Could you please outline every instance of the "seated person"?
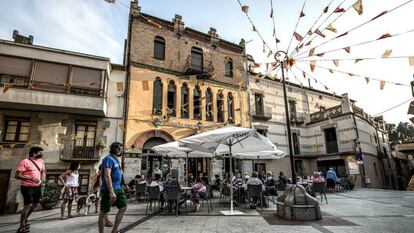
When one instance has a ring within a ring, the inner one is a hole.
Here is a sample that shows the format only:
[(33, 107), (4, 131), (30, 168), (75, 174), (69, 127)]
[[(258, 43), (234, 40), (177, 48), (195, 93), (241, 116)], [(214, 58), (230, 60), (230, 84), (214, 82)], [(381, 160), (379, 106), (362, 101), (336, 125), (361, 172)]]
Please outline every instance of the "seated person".
[(161, 194), (160, 195), (160, 200), (161, 204), (160, 211), (164, 210), (163, 209), (164, 203), (165, 201), (163, 193), (164, 189), (163, 184), (161, 181), (161, 175), (157, 174), (155, 174), (154, 178), (150, 184), (149, 183), (149, 187), (154, 187), (158, 186)]
[(190, 185), (194, 183), (195, 182), (195, 178), (193, 174), (191, 173), (189, 173), (188, 180), (188, 184)]
[(277, 196), (276, 181), (271, 171), (268, 171), (266, 175), (265, 183), (264, 184), (266, 188), (265, 195), (272, 195)]
[(241, 179), (241, 174), (238, 174), (237, 173), (236, 178), (233, 182), (234, 190), (234, 194), (236, 198), (238, 203), (244, 203), (245, 195), (244, 188), (242, 188), (244, 184), (242, 177)]
[(132, 190), (133, 190), (134, 192), (135, 188), (136, 183), (138, 183), (138, 181), (141, 177), (141, 175), (136, 175), (134, 179), (133, 179), (128, 183), (128, 187)]
[(207, 190), (202, 181), (200, 177), (198, 177), (191, 187), (193, 190), (192, 194), (191, 195), (191, 201), (195, 204), (196, 208), (195, 212), (196, 211), (197, 213), (200, 207), (199, 201), (199, 197), (204, 198), (202, 199), (207, 199), (207, 195), (206, 192)]
[[(262, 187), (262, 191), (266, 190), (265, 189), (265, 187), (260, 179), (258, 179), (258, 174), (257, 172), (253, 172), (251, 177), (246, 183), (245, 189), (247, 190), (248, 189), (248, 185), (261, 185)], [(256, 208), (257, 200), (258, 202), (257, 198), (252, 198), (251, 206), (250, 207), (251, 209), (255, 209)], [(263, 200), (263, 197), (262, 198)]]
[(209, 178), (207, 174), (208, 173), (202, 173), (201, 172), (200, 177), (202, 181), (205, 186), (209, 185)]
[[(170, 177), (163, 185), (165, 189), (166, 187), (171, 188), (175, 187), (179, 189), (180, 193), (180, 199), (177, 207), (175, 208), (179, 208), (182, 204), (184, 204), (188, 198), (187, 197), (186, 192), (182, 190), (182, 186), (178, 183), (177, 177), (174, 177), (174, 175), (170, 175), (171, 179)], [(171, 209), (170, 210), (171, 212)]]

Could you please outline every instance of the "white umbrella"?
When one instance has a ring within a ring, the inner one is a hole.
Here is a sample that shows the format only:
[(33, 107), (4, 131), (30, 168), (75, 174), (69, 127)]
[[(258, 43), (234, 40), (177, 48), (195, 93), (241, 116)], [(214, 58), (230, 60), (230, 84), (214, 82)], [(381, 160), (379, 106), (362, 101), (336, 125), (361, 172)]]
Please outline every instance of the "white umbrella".
[(178, 140), (173, 142), (167, 143), (152, 147), (152, 150), (157, 153), (163, 156), (167, 156), (175, 158), (186, 158), (186, 176), (187, 176), (186, 180), (188, 181), (188, 158), (212, 157), (212, 154), (195, 150), (190, 148), (184, 147), (179, 146)]
[[(273, 146), (275, 147), (271, 150), (262, 151), (254, 152), (248, 152), (236, 153), (236, 155), (243, 159), (251, 159), (252, 157), (256, 157), (259, 159), (280, 159), (284, 158), (286, 154), (285, 153), (284, 151), (278, 150), (276, 146)], [(269, 139), (265, 137), (264, 140), (268, 141), (268, 143), (271, 143)]]
[[(207, 152), (221, 154), (229, 154), (230, 160), (230, 169), (232, 174), (232, 154), (263, 151), (271, 151), (277, 147), (268, 140), (268, 139), (261, 135), (256, 130), (249, 128), (245, 128), (239, 127), (230, 126), (218, 129), (192, 136), (179, 140), (179, 145), (185, 147)], [(242, 212), (235, 213), (233, 210), (233, 191), (231, 186), (230, 190), (231, 198), (231, 208), (230, 212), (226, 211), (221, 213), (232, 215), (241, 213)]]

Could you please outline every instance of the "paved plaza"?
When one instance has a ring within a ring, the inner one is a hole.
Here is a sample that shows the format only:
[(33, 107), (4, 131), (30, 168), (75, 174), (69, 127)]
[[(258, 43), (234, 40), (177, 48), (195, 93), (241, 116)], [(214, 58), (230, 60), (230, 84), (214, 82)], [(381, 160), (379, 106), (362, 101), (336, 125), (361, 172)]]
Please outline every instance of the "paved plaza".
[[(394, 191), (370, 189), (361, 189), (349, 192), (328, 194), (328, 204), (322, 202), (321, 207), (325, 218), (321, 221), (309, 222), (287, 221), (277, 218), (274, 214), (275, 206), (271, 203), (269, 208), (263, 210), (259, 209), (255, 210), (244, 209), (244, 205), (238, 209), (246, 214), (242, 216), (224, 216), (218, 211), (228, 209), (228, 206), (221, 206), (216, 201), (210, 214), (205, 206), (202, 207), (198, 213), (191, 212), (187, 214), (183, 210), (183, 215), (175, 216), (160, 214), (153, 214), (145, 215), (145, 204), (130, 203), (129, 208), (121, 226), (121, 232), (192, 232), (221, 232), (225, 233), (234, 232), (328, 232), (373, 232), (377, 233), (386, 232), (413, 232), (414, 210), (414, 192)], [(31, 232), (38, 233), (54, 232), (58, 233), (63, 232), (92, 233), (97, 232), (97, 216), (93, 214), (87, 216), (83, 215), (65, 220), (59, 220), (59, 209), (35, 212), (32, 217)], [(5, 215), (0, 217), (0, 232), (15, 232), (18, 224), (19, 215)], [(111, 212), (110, 220), (113, 220), (115, 212)], [(108, 227), (106, 232), (110, 232)]]

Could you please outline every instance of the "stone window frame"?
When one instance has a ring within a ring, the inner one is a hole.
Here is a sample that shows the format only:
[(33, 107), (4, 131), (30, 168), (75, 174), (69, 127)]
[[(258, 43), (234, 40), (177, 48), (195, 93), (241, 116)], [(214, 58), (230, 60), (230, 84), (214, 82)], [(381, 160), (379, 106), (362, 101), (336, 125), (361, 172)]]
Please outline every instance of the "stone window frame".
[(225, 62), (224, 69), (224, 73), (226, 77), (232, 78), (233, 76), (233, 62), (232, 58), (228, 57), (226, 57)]
[(217, 111), (216, 113), (217, 117), (217, 121), (219, 122), (223, 122), (225, 121), (224, 110), (225, 104), (225, 100), (224, 96), (222, 92), (218, 92), (216, 95), (216, 99)]
[[(168, 83), (167, 96), (167, 115), (170, 116), (174, 117), (176, 116), (177, 100), (177, 87), (176, 83), (172, 80), (171, 79)], [(170, 93), (172, 93), (172, 96), (170, 96)]]
[[(153, 85), (153, 91), (152, 96), (153, 94), (152, 113), (154, 115), (162, 115), (163, 96), (163, 85), (162, 81), (160, 77), (158, 77), (154, 80)], [(154, 95), (157, 93), (158, 93), (158, 95)], [(158, 88), (160, 89), (157, 89)]]
[[(201, 88), (197, 85), (196, 85), (193, 90), (193, 119), (197, 120), (201, 120), (202, 118), (202, 111), (203, 107), (202, 104), (202, 92)], [(197, 100), (195, 95), (196, 94), (196, 90), (199, 95)], [(196, 114), (195, 109), (198, 108), (198, 116), (196, 116)], [(198, 106), (196, 103), (196, 100), (198, 102)]]
[(227, 119), (228, 123), (233, 124), (235, 123), (235, 119), (234, 102), (234, 97), (231, 91), (227, 95), (227, 110), (228, 114), (227, 115)]
[[(188, 119), (190, 115), (189, 112), (190, 95), (190, 91), (189, 87), (187, 83), (183, 83), (181, 87), (181, 118), (185, 118)], [(185, 98), (184, 94), (188, 95), (187, 96), (187, 98)]]

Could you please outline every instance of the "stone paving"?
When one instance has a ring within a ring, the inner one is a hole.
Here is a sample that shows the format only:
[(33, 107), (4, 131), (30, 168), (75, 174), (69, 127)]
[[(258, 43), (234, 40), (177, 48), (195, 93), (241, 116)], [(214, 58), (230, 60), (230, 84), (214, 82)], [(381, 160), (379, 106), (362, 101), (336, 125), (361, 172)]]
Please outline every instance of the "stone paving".
[[(309, 222), (287, 221), (277, 218), (273, 213), (276, 207), (271, 203), (269, 208), (263, 211), (246, 209), (242, 206), (237, 209), (244, 212), (244, 216), (224, 216), (218, 211), (229, 210), (229, 206), (221, 206), (216, 202), (213, 207), (215, 209), (208, 214), (205, 206), (197, 213), (190, 212), (187, 215), (183, 209), (183, 215), (176, 216), (160, 214), (145, 215), (145, 204), (130, 203), (126, 214), (121, 225), (121, 232), (172, 232), (176, 233), (183, 232), (215, 232), (219, 233), (244, 232), (319, 232), (327, 233), (332, 232), (373, 232), (377, 233), (388, 232), (414, 232), (414, 192), (367, 189), (361, 189), (350, 192), (328, 194), (328, 204), (322, 202), (321, 207), (325, 218), (321, 221)], [(82, 215), (66, 220), (59, 220), (59, 209), (55, 209), (48, 211), (41, 211), (33, 213), (31, 226), (31, 232), (37, 233), (60, 232), (92, 233), (97, 232), (97, 216), (93, 214), (87, 216)], [(18, 224), (19, 215), (0, 216), (0, 232), (16, 232)], [(113, 220), (115, 212), (114, 210), (109, 217)], [(107, 227), (106, 232), (111, 232)]]

